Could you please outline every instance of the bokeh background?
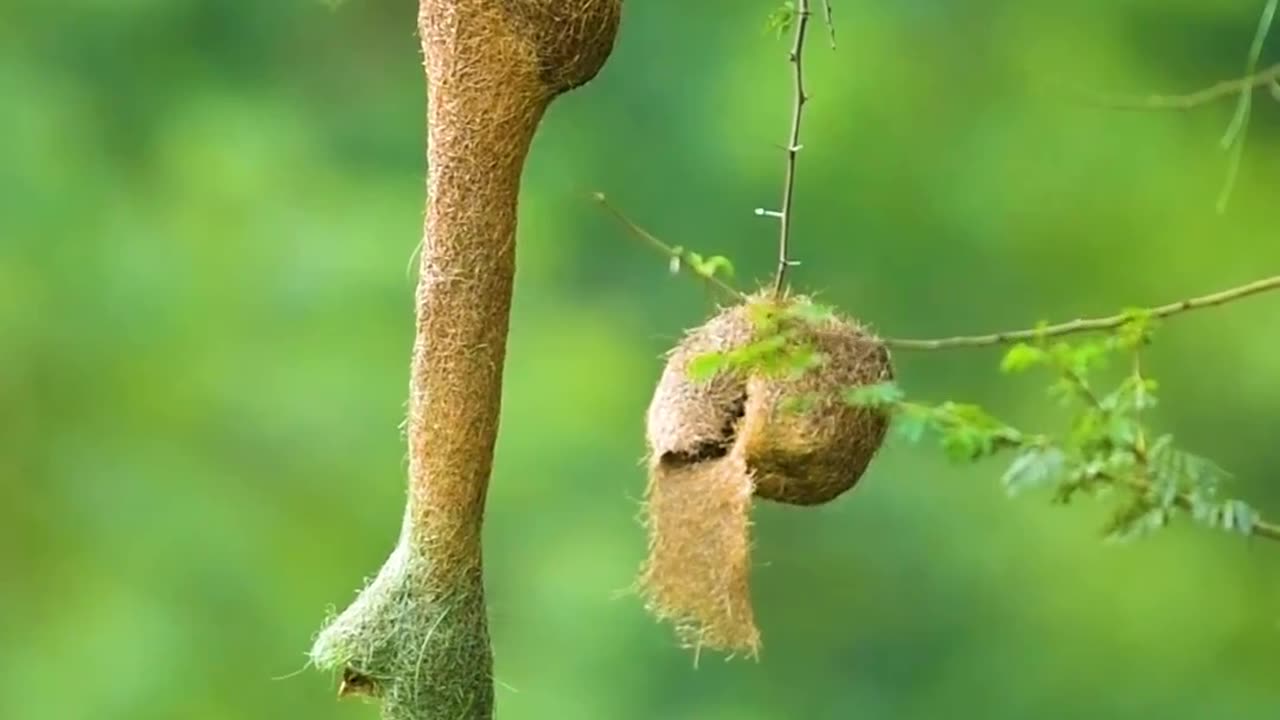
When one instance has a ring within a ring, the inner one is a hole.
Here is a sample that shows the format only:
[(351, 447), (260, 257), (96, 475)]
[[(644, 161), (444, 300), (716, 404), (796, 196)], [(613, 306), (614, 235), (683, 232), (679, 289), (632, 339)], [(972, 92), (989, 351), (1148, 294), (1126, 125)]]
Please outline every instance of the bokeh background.
[[(0, 717), (6, 720), (304, 718), (375, 718), (372, 706), (335, 702), (333, 677), (302, 669), (310, 639), (329, 609), (346, 603), (395, 542), (404, 490), (403, 418), (423, 188), (423, 91), (411, 0), (227, 2), (208, 0), (6, 0), (0, 7), (0, 410)], [(733, 257), (746, 284), (769, 276), (776, 227), (751, 213), (778, 198), (790, 89), (785, 42), (763, 31), (774, 0), (704, 3), (632, 0), (614, 58), (595, 84), (555, 104), (527, 166), (504, 412), (488, 515), (486, 556), (502, 718), (732, 720), (977, 717), (981, 718), (1280, 718), (1280, 548), (1198, 528), (1177, 528), (1130, 546), (1099, 541), (1100, 506), (1051, 507), (1045, 497), (1005, 498), (995, 465), (956, 469), (928, 450), (890, 445), (855, 491), (821, 510), (758, 509), (755, 588), (765, 645), (761, 663), (692, 657), (625, 592), (642, 557), (642, 418), (664, 349), (711, 308), (705, 289), (679, 277), (587, 199), (597, 189), (667, 241)], [(809, 109), (796, 202), (797, 283), (896, 336), (926, 336), (998, 329), (1190, 296), (1274, 273), (1279, 265), (1280, 105), (1259, 93), (1236, 191), (1225, 215), (1213, 210), (1228, 158), (1216, 144), (1233, 110), (1231, 99), (1184, 114), (1115, 112), (1077, 103), (1065, 88), (1123, 92), (1186, 91), (1241, 74), (1263, 1), (835, 1), (839, 48), (831, 52), (815, 25)], [(1261, 298), (1169, 323), (1148, 362), (1164, 388), (1157, 424), (1236, 474), (1232, 492), (1279, 516), (1280, 299)], [(1056, 421), (1037, 383), (1000, 377), (996, 350), (897, 355), (906, 390), (923, 398), (977, 401), (1027, 427)], [(1280, 60), (1280, 36), (1262, 61)]]

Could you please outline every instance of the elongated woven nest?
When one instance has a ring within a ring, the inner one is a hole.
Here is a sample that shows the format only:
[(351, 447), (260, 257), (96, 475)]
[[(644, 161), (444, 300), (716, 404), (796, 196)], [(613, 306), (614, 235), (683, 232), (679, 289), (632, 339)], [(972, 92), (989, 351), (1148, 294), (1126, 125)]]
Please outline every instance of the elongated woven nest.
[(415, 334), (407, 419), (409, 495), (400, 541), (380, 571), (347, 609), (331, 618), (315, 640), (310, 657), (316, 666), (342, 673), (341, 694), (378, 698), (385, 720), (487, 720), (493, 716), (492, 656), (486, 619), (480, 538), (498, 420), (515, 263), (515, 242), (521, 174), (541, 117), (554, 98), (595, 78), (611, 53), (621, 17), (622, 0), (419, 0), (418, 28), (427, 83), (428, 199), (415, 304)]
[[(722, 310), (703, 325), (691, 330), (671, 352), (647, 412), (647, 437), (650, 473), (645, 510), (651, 545), (640, 579), (651, 612), (673, 623), (684, 644), (756, 654), (760, 645), (749, 596), (749, 513), (753, 497), (804, 507), (829, 502), (857, 484), (885, 438), (889, 420), (884, 411), (851, 405), (844, 400), (848, 389), (892, 380), (890, 357), (882, 343), (856, 321), (833, 314), (788, 312), (812, 306), (804, 296), (778, 300), (761, 295)], [(773, 342), (816, 361), (803, 372), (783, 363), (778, 372), (764, 367), (728, 365), (704, 380), (691, 377), (690, 368), (710, 353), (733, 357)]]

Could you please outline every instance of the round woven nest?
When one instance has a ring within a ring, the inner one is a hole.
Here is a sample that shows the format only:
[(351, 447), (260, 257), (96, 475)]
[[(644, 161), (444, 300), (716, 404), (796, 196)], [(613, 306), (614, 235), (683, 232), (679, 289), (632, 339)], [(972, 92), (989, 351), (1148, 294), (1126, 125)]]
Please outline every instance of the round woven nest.
[(883, 343), (855, 321), (819, 309), (802, 296), (779, 300), (759, 295), (723, 310), (692, 331), (671, 351), (648, 411), (649, 482), (646, 495), (646, 523), (650, 534), (649, 552), (640, 580), (651, 613), (673, 623), (684, 645), (756, 653), (760, 644), (749, 593), (750, 510), (753, 497), (804, 507), (831, 501), (857, 484), (883, 441), (890, 420), (884, 410), (847, 403), (847, 392), (857, 387), (890, 381), (894, 374)]
[[(888, 351), (876, 337), (856, 321), (828, 312), (809, 314), (793, 311), (812, 306), (807, 298), (795, 297), (779, 301), (759, 297), (721, 310), (707, 322), (689, 332), (671, 352), (648, 410), (647, 438), (652, 460), (665, 465), (682, 465), (723, 457), (737, 447), (752, 479), (754, 496), (787, 504), (810, 505), (829, 502), (856, 484), (883, 442), (889, 422), (885, 411), (848, 404), (846, 394), (852, 388), (890, 381), (894, 377)], [(691, 366), (709, 353), (724, 356), (765, 341), (769, 337), (780, 338), (813, 360), (803, 372), (784, 367), (773, 372), (745, 371), (729, 367), (701, 380), (691, 376)]]

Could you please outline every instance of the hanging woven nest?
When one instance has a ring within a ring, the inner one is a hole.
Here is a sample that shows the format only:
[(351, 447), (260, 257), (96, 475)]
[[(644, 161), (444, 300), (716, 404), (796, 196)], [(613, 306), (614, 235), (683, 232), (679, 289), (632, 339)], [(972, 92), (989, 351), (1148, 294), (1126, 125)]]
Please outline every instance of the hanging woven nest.
[[(674, 623), (679, 637), (688, 645), (755, 653), (760, 645), (749, 596), (749, 514), (752, 496), (802, 507), (829, 502), (856, 485), (885, 438), (889, 420), (885, 411), (848, 404), (845, 398), (851, 388), (889, 381), (894, 376), (885, 345), (854, 320), (817, 311), (806, 297), (778, 299), (762, 295), (724, 309), (688, 334), (671, 352), (647, 413), (647, 434), (650, 476), (646, 500), (651, 549), (641, 579), (651, 612)], [(693, 371), (710, 360), (716, 369), (708, 377), (696, 378)]]

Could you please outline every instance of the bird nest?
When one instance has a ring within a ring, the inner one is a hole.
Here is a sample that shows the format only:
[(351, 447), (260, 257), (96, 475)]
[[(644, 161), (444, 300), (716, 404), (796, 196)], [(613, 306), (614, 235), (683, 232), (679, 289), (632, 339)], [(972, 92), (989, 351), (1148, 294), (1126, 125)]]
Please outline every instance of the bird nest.
[(850, 389), (892, 380), (893, 373), (888, 352), (878, 339), (855, 320), (817, 309), (806, 297), (778, 299), (762, 295), (723, 309), (687, 335), (669, 354), (647, 414), (649, 477), (646, 508), (651, 547), (640, 578), (650, 611), (676, 626), (678, 636), (687, 645), (756, 653), (760, 644), (749, 594), (749, 515), (753, 498), (805, 507), (829, 502), (856, 485), (885, 438), (889, 420), (885, 411), (846, 402)]

